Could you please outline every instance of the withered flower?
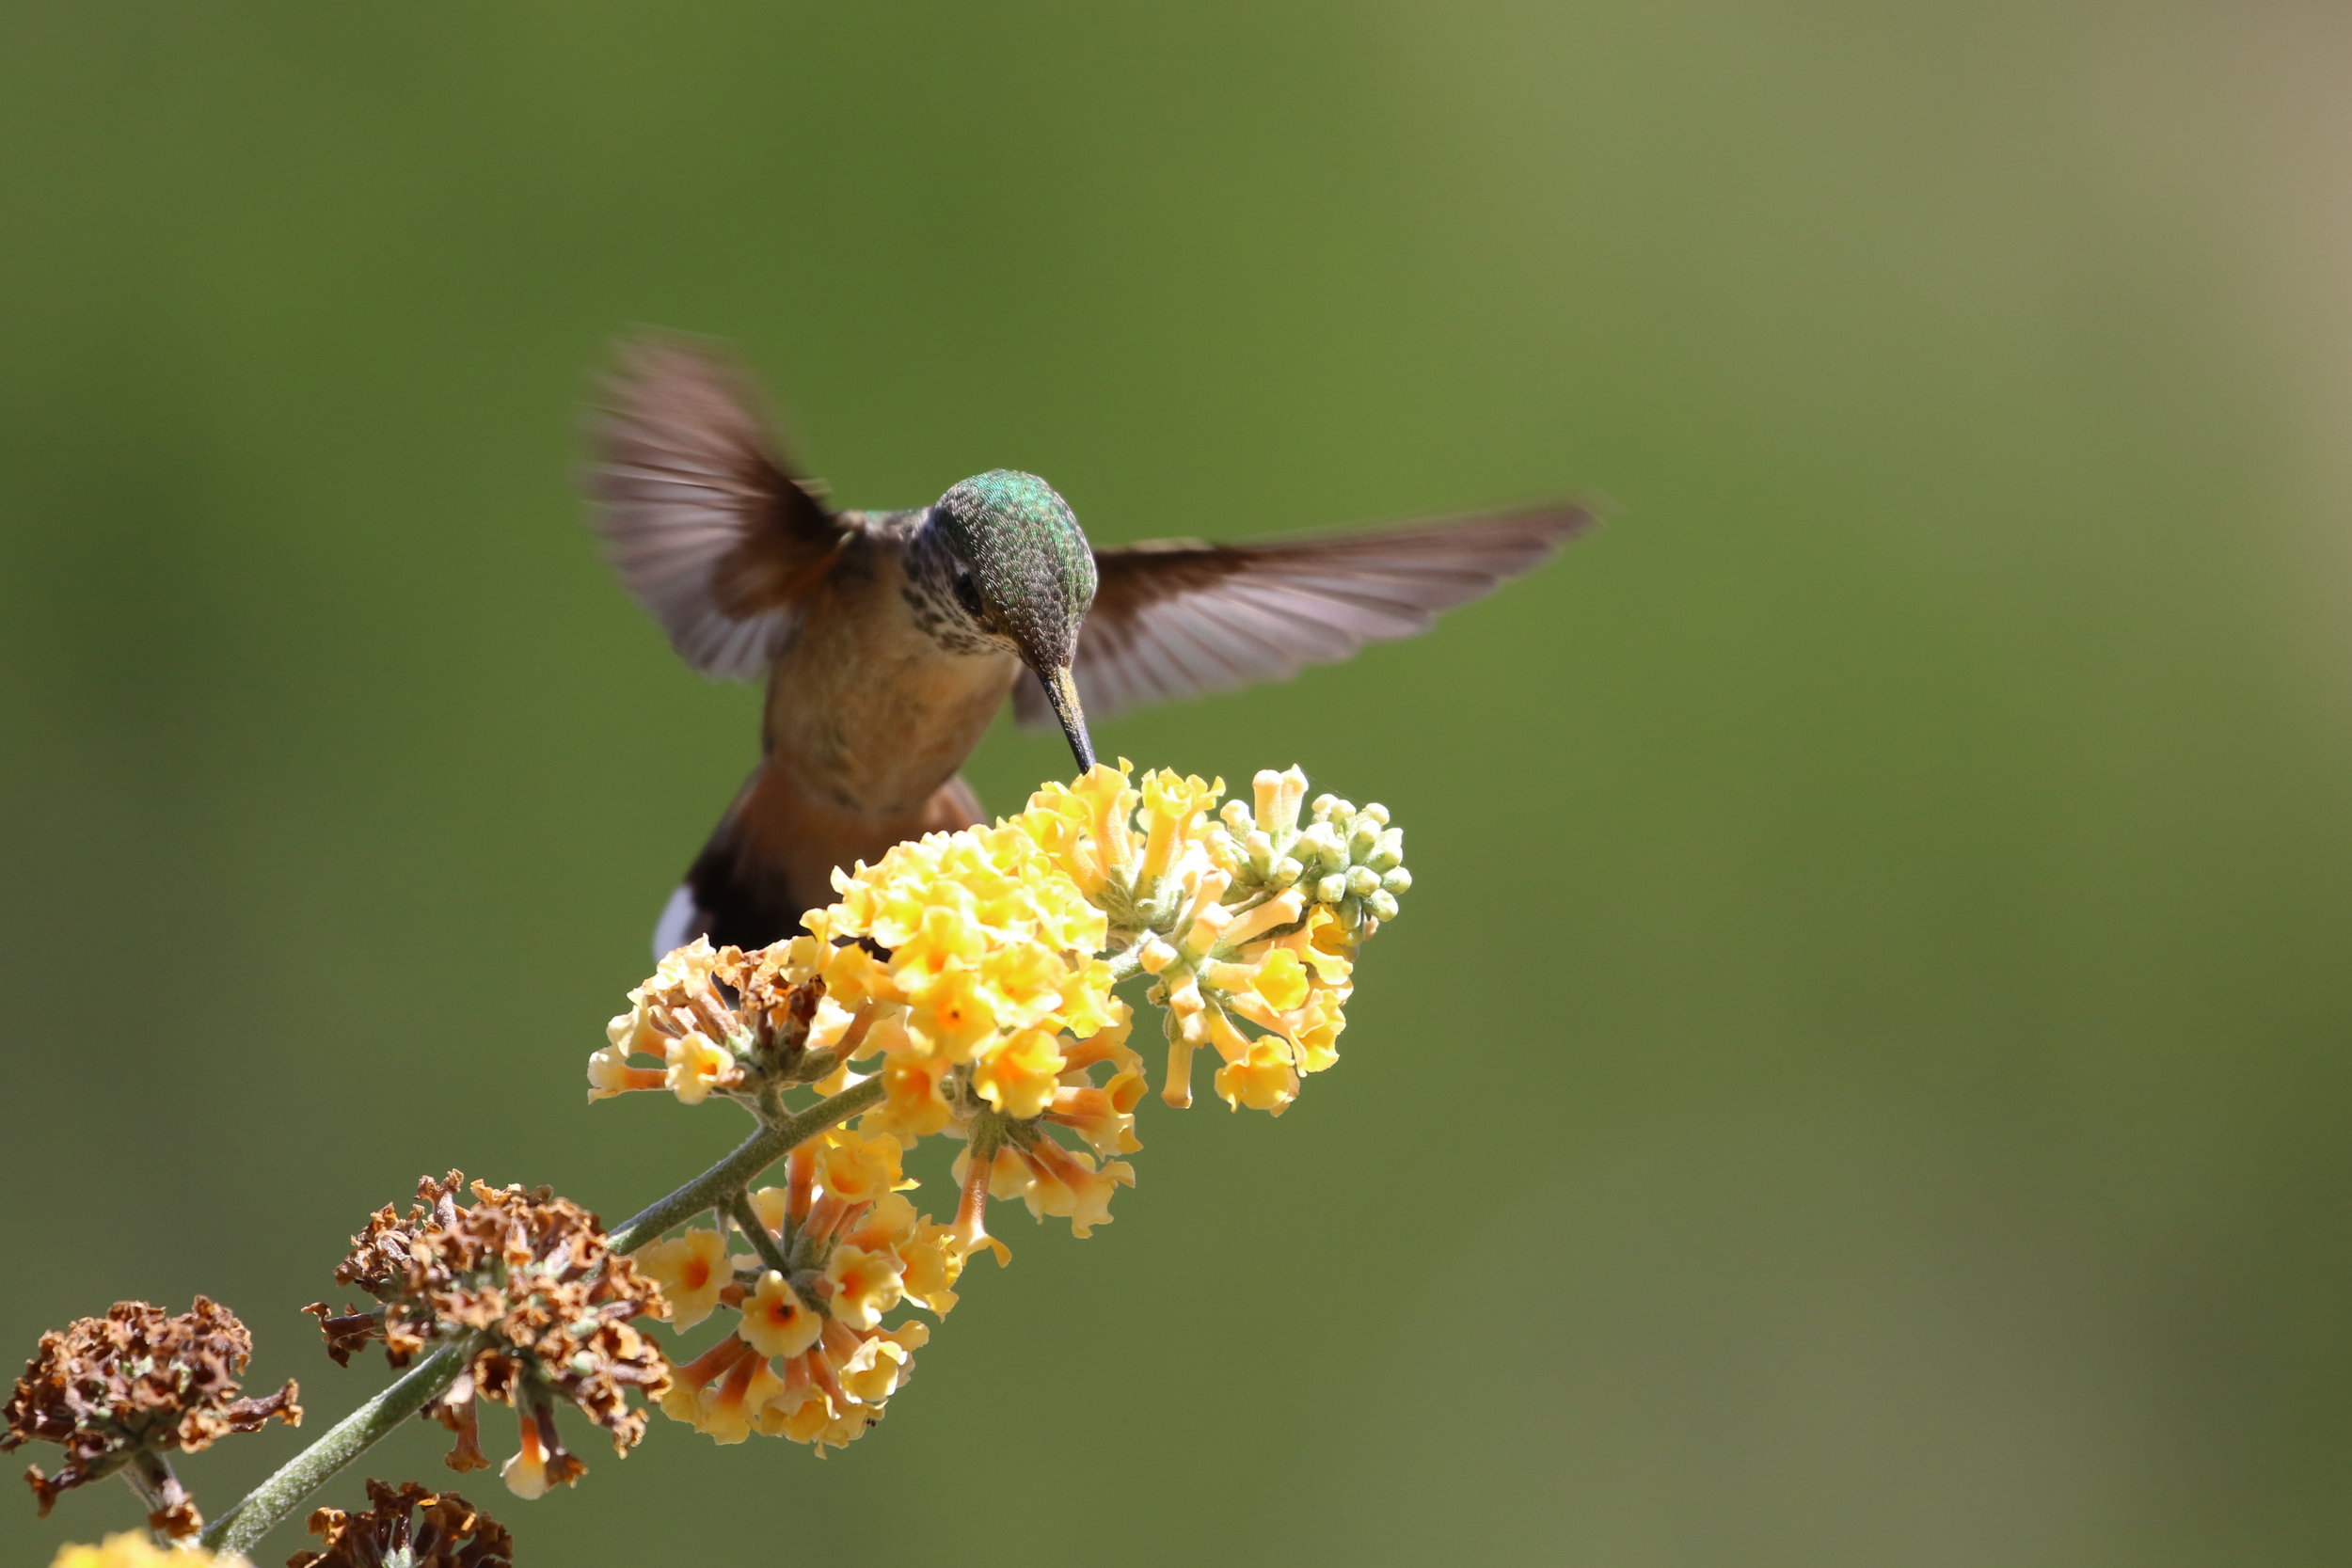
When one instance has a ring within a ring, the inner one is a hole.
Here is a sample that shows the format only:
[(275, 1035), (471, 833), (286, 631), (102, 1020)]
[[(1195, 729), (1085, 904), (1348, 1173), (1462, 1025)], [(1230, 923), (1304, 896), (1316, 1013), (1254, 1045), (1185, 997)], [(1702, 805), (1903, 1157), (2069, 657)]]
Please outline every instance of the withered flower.
[(667, 1311), (659, 1288), (626, 1257), (613, 1255), (596, 1217), (548, 1190), (471, 1183), (471, 1206), (457, 1203), (463, 1174), (453, 1171), (443, 1180), (421, 1180), (417, 1203), (404, 1221), (389, 1205), (373, 1215), (334, 1276), (338, 1284), (360, 1287), (385, 1305), (375, 1312), (334, 1314), (323, 1302), (305, 1309), (319, 1315), (330, 1353), (341, 1362), (371, 1338), (383, 1338), (391, 1363), (400, 1367), (426, 1346), (464, 1340), (476, 1347), (463, 1373), (425, 1413), (457, 1435), (448, 1464), (460, 1471), (488, 1467), (478, 1442), (474, 1402), (481, 1397), (516, 1407), (521, 1420), (521, 1449), (501, 1471), (510, 1488), (529, 1498), (575, 1481), (586, 1466), (562, 1448), (552, 1416), (556, 1401), (568, 1402), (610, 1433), (622, 1455), (643, 1436), (646, 1417), (626, 1400), (631, 1386), (656, 1401), (670, 1387), (669, 1367), (659, 1347), (630, 1325), (630, 1319)]
[(313, 1512), (308, 1528), (324, 1542), (326, 1550), (301, 1552), (288, 1560), (288, 1568), (513, 1568), (513, 1544), (509, 1531), (453, 1493), (433, 1494), (412, 1481), (394, 1487), (372, 1479), (365, 1483), (372, 1508), (357, 1514), (325, 1507)]
[(697, 1104), (714, 1094), (756, 1105), (771, 1090), (815, 1081), (834, 1070), (840, 1053), (809, 1049), (810, 1023), (826, 990), (818, 973), (823, 947), (809, 937), (747, 952), (733, 946), (714, 948), (701, 937), (663, 957), (655, 974), (628, 993), (631, 1010), (610, 1021), (607, 1046), (590, 1055), (588, 1069), (591, 1101), (634, 1091), (668, 1089), (685, 1103)]
[(177, 1539), (194, 1536), (201, 1520), (158, 1457), (167, 1450), (198, 1451), (226, 1433), (256, 1431), (273, 1418), (298, 1426), (302, 1416), (294, 1381), (264, 1399), (239, 1398), (239, 1380), (251, 1355), (251, 1334), (230, 1310), (199, 1295), (188, 1312), (174, 1316), (146, 1302), (118, 1302), (103, 1318), (78, 1319), (67, 1331), (45, 1333), (7, 1403), (0, 1452), (31, 1441), (54, 1442), (68, 1457), (52, 1476), (31, 1466), (26, 1477), (44, 1516), (60, 1493), (138, 1465), (144, 1490), (157, 1506), (150, 1526)]

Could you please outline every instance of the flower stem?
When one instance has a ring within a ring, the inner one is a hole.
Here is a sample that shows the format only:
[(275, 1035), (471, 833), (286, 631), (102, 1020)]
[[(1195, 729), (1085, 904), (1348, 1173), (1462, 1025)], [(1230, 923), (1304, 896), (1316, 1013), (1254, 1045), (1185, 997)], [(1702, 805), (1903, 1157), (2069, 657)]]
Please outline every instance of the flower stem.
[(719, 1208), (800, 1143), (881, 1102), (886, 1088), (878, 1075), (854, 1085), (794, 1116), (761, 1128), (724, 1159), (609, 1233), (609, 1244), (615, 1253), (630, 1253), (702, 1211)]
[(142, 1448), (121, 1474), (146, 1505), (152, 1533), (157, 1544), (172, 1545), (173, 1536), (164, 1520), (187, 1505), (187, 1495), (167, 1460), (158, 1451)]
[(445, 1344), (324, 1433), (204, 1530), (200, 1544), (218, 1553), (243, 1552), (293, 1513), (308, 1495), (445, 1391), (466, 1367), (478, 1344), (470, 1338)]
[(787, 1277), (793, 1273), (790, 1263), (752, 1208), (749, 1200), (740, 1190), (729, 1196), (726, 1207), (729, 1214), (769, 1268)]

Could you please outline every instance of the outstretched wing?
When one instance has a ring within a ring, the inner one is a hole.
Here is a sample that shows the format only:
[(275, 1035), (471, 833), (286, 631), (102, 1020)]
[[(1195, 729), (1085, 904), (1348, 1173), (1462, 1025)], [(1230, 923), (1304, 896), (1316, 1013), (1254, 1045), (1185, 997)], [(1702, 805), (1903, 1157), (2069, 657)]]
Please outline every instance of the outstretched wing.
[[(1597, 520), (1584, 506), (1560, 503), (1502, 514), (1224, 546), (1195, 541), (1163, 541), (1096, 552), (1098, 595), (1082, 626), (1073, 673), (1089, 719), (1105, 718), (1132, 706), (1290, 676), (1306, 665), (1344, 659), (1366, 642), (1408, 637), (1428, 628), (1438, 611), (1470, 601), (1538, 564)], [(1016, 717), (1026, 726), (1047, 726), (1056, 721), (1041, 689), (1025, 680), (1015, 689)]]
[(594, 464), (587, 480), (595, 524), (619, 578), (692, 668), (714, 678), (753, 679), (763, 673), (801, 598), (823, 573), (848, 531), (805, 484), (788, 473), (771, 448), (746, 377), (710, 351), (673, 339), (648, 337), (624, 343), (593, 434)]

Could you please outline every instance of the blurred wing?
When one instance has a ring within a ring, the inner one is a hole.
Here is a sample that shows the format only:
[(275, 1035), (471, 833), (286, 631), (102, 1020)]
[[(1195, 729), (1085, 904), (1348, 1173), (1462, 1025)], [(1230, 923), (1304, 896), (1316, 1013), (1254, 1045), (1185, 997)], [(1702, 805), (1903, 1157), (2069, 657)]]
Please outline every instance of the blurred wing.
[[(1564, 503), (1506, 514), (1225, 546), (1192, 541), (1166, 541), (1096, 552), (1099, 591), (1081, 630), (1073, 673), (1088, 718), (1102, 719), (1139, 705), (1290, 676), (1306, 665), (1344, 659), (1366, 642), (1408, 637), (1428, 628), (1438, 611), (1470, 601), (1538, 564), (1597, 520), (1585, 507)], [(1040, 688), (1025, 680), (1015, 687), (1016, 717), (1026, 726), (1050, 726), (1055, 720)]]
[(773, 455), (747, 382), (734, 368), (700, 349), (662, 338), (625, 343), (593, 436), (595, 463), (587, 482), (595, 523), (620, 579), (692, 668), (714, 678), (751, 679), (763, 673), (803, 595), (821, 576), (846, 534), (845, 527)]

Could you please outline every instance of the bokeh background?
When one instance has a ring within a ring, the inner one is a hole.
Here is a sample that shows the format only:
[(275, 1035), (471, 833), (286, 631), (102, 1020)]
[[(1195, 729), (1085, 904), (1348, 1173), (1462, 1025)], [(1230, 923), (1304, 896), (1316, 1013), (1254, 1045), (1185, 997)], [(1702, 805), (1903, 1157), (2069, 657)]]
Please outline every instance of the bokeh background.
[[(1233, 779), (1288, 761), (1406, 824), (1416, 892), (1369, 956), (1343, 1063), (1281, 1120), (1146, 1107), (1140, 1186), (1091, 1241), (1010, 1220), (1013, 1268), (981, 1267), (882, 1427), (828, 1462), (772, 1440), (723, 1449), (676, 1428), (535, 1506), (472, 1485), (538, 1562), (1916, 1564), (2337, 1563), (2352, 1541), (2352, 130), (2345, 14), (2305, 4), (1427, 3), (1247, 5), (126, 5), (8, 0), (0, 24), (0, 978), (9, 1001), (0, 1144), (0, 1347), (123, 1296), (224, 1298), (261, 1336), (253, 1379), (301, 1378), (315, 1431), (382, 1379), (327, 1364), (305, 1318), (351, 1229), (428, 1170), (550, 1183), (617, 1218), (734, 1143), (733, 1112), (581, 1101), (581, 1060), (645, 962), (649, 919), (754, 755), (755, 697), (690, 676), (596, 561), (571, 484), (585, 388), (615, 332), (646, 322), (739, 342), (845, 503), (914, 504), (995, 465), (1050, 475), (1100, 539), (1258, 533), (1586, 490), (1615, 503), (1607, 531), (1435, 634), (1279, 687), (1103, 724), (1105, 750)], [(129, 1516), (103, 1490), (36, 1524), (26, 1496), (0, 1497), (0, 1560), (34, 1563)], [(975, 767), (1000, 809), (1067, 764), (1057, 743), (998, 732)], [(274, 1429), (183, 1467), (215, 1512), (300, 1441)], [(417, 1428), (364, 1465), (431, 1481), (439, 1445)]]

